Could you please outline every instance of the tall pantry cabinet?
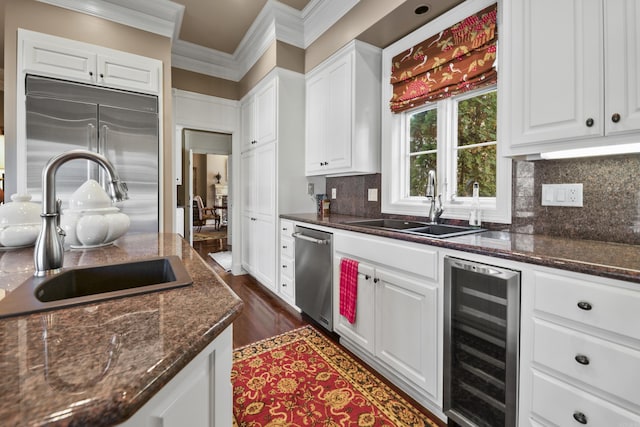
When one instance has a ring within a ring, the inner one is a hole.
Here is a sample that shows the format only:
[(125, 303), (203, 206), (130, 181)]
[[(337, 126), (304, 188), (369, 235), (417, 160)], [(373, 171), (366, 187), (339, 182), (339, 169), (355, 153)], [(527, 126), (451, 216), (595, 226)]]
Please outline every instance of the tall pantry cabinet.
[(314, 210), (312, 202), (307, 196), (304, 164), (299, 161), (304, 155), (304, 75), (277, 68), (272, 71), (241, 100), (241, 154), (240, 169), (242, 194), (241, 209), (241, 231), (242, 239), (241, 262), (244, 269), (266, 287), (277, 293), (277, 252), (279, 236), (277, 222), (280, 212), (306, 212)]

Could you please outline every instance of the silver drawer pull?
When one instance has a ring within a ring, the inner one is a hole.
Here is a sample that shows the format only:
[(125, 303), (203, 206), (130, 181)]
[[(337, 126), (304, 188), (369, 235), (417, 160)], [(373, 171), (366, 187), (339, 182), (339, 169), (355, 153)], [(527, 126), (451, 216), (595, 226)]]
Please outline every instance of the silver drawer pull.
[(577, 303), (577, 305), (578, 307), (583, 310), (588, 311), (592, 309), (592, 305), (588, 302), (585, 301), (581, 301)]
[(578, 423), (586, 425), (588, 422), (586, 415), (584, 413), (577, 411), (573, 413), (573, 417)]
[(579, 354), (575, 356), (576, 363), (577, 362), (582, 365), (589, 365), (590, 363), (590, 359), (585, 355), (584, 355)]

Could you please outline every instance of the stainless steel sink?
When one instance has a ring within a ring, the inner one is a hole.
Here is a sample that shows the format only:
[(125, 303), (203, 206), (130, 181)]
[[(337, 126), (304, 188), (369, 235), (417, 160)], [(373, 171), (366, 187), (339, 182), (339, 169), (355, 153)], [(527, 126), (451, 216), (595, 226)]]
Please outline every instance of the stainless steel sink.
[(192, 284), (192, 279), (178, 256), (167, 256), (123, 263), (65, 269), (56, 275), (41, 277), (33, 277), (24, 282), (0, 301), (0, 318), (36, 312), (87, 303), (185, 286)]
[(429, 224), (422, 222), (400, 220), (398, 219), (373, 219), (369, 220), (364, 220), (348, 222), (345, 224), (360, 226), (365, 227), (380, 228), (396, 230), (410, 229), (414, 228), (423, 227)]
[(425, 227), (406, 230), (402, 231), (411, 234), (423, 235), (431, 237), (445, 238), (475, 233), (483, 232), (487, 230), (474, 227), (457, 226), (437, 224), (438, 225), (430, 225)]
[(434, 238), (445, 238), (486, 231), (487, 230), (475, 227), (458, 226), (439, 224), (430, 224), (425, 222), (398, 220), (400, 219), (373, 219), (369, 220), (351, 221), (344, 224), (386, 230), (390, 230), (402, 233), (418, 235)]

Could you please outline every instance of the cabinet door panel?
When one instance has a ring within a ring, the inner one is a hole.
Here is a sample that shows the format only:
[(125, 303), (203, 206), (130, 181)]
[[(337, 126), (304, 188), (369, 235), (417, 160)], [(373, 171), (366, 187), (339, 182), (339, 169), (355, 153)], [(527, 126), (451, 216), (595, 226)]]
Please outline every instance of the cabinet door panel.
[(276, 270), (276, 256), (275, 225), (273, 220), (265, 220), (258, 218), (255, 222), (254, 237), (250, 243), (255, 246), (256, 250), (254, 254), (255, 264), (255, 277), (265, 286), (274, 291), (276, 290), (275, 272)]
[(277, 84), (275, 79), (262, 90), (256, 94), (256, 98), (255, 137), (258, 143), (267, 143), (277, 139), (277, 107), (276, 94)]
[(254, 113), (255, 103), (253, 97), (249, 97), (246, 101), (241, 104), (241, 130), (242, 128), (241, 137), (241, 150), (245, 151), (253, 147), (252, 143), (255, 139), (254, 128)]
[(272, 218), (275, 214), (276, 182), (276, 160), (275, 156), (276, 148), (276, 143), (268, 143), (255, 150), (254, 175), (252, 181), (255, 193), (255, 212), (259, 215)]
[(25, 71), (53, 77), (59, 77), (68, 80), (91, 83), (96, 82), (96, 54), (82, 50), (39, 41), (25, 40), (23, 57)]
[[(603, 29), (600, 0), (569, 1), (541, 0), (526, 0), (513, 3), (513, 47), (511, 52), (513, 64), (511, 100), (514, 107), (512, 145), (603, 135), (604, 130), (602, 115), (604, 96), (602, 68), (603, 52)], [(593, 126), (586, 126), (587, 119), (593, 119)]]
[(98, 55), (98, 82), (107, 86), (156, 94), (160, 92), (160, 74), (161, 64), (156, 60), (136, 58), (128, 56), (124, 58), (120, 55)]
[(254, 229), (254, 224), (255, 220), (247, 214), (243, 214), (241, 219), (242, 235), (242, 250), (241, 259), (242, 265), (249, 273), (253, 273), (255, 269), (254, 265), (255, 263), (254, 259), (255, 247), (253, 243)]
[(376, 355), (405, 377), (435, 398), (438, 396), (438, 318), (438, 291), (436, 286), (415, 280), (381, 268), (376, 268), (376, 276), (379, 280), (376, 290)]
[(325, 169), (330, 171), (350, 167), (351, 161), (352, 113), (352, 81), (353, 53), (348, 55), (333, 66), (328, 73), (328, 85), (329, 95), (327, 115), (325, 147), (325, 160), (328, 164)]
[[(611, 135), (631, 132), (640, 130), (640, 82), (638, 78), (640, 74), (640, 6), (636, 0), (618, 0), (614, 1), (605, 1), (605, 50), (606, 101), (605, 114), (606, 132)], [(619, 114), (621, 119), (617, 122), (613, 121), (613, 114)]]
[(334, 328), (338, 334), (347, 338), (372, 354), (374, 354), (375, 308), (375, 298), (374, 269), (372, 266), (359, 262), (358, 275), (356, 311), (356, 318), (354, 323), (352, 324), (343, 316), (339, 314), (339, 290), (340, 272), (339, 268), (342, 257), (337, 255), (334, 259), (335, 273), (334, 279), (336, 283), (335, 289), (338, 291), (334, 294), (338, 295), (336, 304), (337, 310), (336, 316), (334, 316)]
[(327, 104), (327, 81), (322, 74), (312, 78), (307, 82), (306, 89), (306, 125), (305, 166), (306, 175), (322, 174), (324, 158), (324, 146), (326, 126), (327, 120), (326, 113), (328, 109)]
[(255, 152), (251, 151), (241, 155), (241, 175), (242, 201), (241, 208), (243, 213), (253, 212), (255, 209), (255, 196), (256, 190), (254, 184), (254, 178), (255, 172), (254, 168), (255, 156)]

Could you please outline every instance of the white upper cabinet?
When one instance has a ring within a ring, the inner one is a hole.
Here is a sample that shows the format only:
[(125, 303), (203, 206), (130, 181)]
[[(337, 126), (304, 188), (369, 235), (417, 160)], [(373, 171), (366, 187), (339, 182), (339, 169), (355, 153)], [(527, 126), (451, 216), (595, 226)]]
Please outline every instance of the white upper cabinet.
[(381, 53), (380, 49), (358, 41), (353, 41), (310, 72), (306, 80), (306, 140), (305, 168), (307, 176), (318, 175), (343, 175), (379, 172), (380, 154), (380, 99)]
[(29, 31), (19, 29), (20, 39), (23, 44), (22, 67), (25, 73), (29, 73), (102, 86), (152, 94), (160, 94), (161, 86), (162, 62), (158, 60), (76, 41)]
[(277, 114), (276, 81), (272, 80), (266, 85), (244, 99), (241, 105), (241, 115), (243, 134), (241, 143), (243, 152), (258, 145), (271, 142), (277, 140)]
[(516, 2), (503, 2), (504, 24), (506, 35), (501, 41), (501, 47), (507, 56), (506, 66), (501, 76), (508, 80), (505, 99), (509, 105), (503, 108), (507, 139), (510, 145), (509, 155), (523, 155), (590, 146), (636, 142), (640, 124), (640, 90), (637, 76), (640, 71), (640, 36), (639, 32), (640, 8), (636, 0), (524, 0)]

